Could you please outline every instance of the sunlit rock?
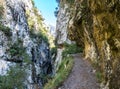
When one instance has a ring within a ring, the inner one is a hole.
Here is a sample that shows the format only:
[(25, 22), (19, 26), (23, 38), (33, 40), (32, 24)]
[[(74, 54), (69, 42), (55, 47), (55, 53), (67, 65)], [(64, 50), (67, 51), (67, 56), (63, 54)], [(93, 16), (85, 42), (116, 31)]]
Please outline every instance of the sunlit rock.
[[(41, 88), (43, 88), (42, 87), (46, 80), (43, 79), (43, 75), (44, 76), (51, 74), (52, 74), (51, 53), (50, 55), (50, 52), (49, 43), (43, 38), (39, 36), (39, 37), (34, 34), (37, 34), (39, 30), (44, 31), (43, 26), (42, 20), (41, 19), (41, 23), (39, 22), (38, 17), (41, 15), (39, 11), (38, 13), (38, 10), (34, 11), (35, 8), (33, 4), (32, 0), (4, 0), (5, 4), (3, 7), (4, 7), (4, 15), (1, 24), (4, 26), (9, 28), (10, 30), (9, 32), (5, 34), (5, 33), (6, 32), (1, 31), (1, 27), (0, 30), (0, 65), (1, 63), (0, 68), (0, 75), (7, 74), (7, 70), (8, 71), (12, 68), (7, 64), (13, 64), (15, 63), (17, 65), (18, 69), (22, 69), (24, 70), (20, 72), (25, 72), (27, 76), (24, 79), (24, 83), (26, 87), (25, 89), (36, 89), (36, 87)], [(30, 22), (34, 23), (34, 29), (36, 33), (31, 35), (33, 36), (31, 38), (30, 34), (31, 36), (30, 30), (31, 30), (30, 26), (29, 22), (30, 23), (29, 19), (31, 20), (32, 17), (32, 21)], [(12, 35), (11, 36), (7, 35), (6, 34), (10, 33), (11, 31)], [(17, 71), (13, 69), (12, 71)], [(26, 12), (28, 11), (29, 13)], [(17, 69), (16, 66), (15, 68)], [(42, 19), (42, 16), (41, 18)], [(7, 61), (4, 61), (5, 60)], [(19, 74), (19, 71), (18, 72)]]
[(79, 46), (84, 48), (84, 52), (85, 58), (91, 61), (99, 72), (100, 72), (102, 76), (101, 79), (103, 85), (102, 85), (101, 89), (119, 89), (120, 87), (120, 62), (120, 45), (119, 47), (120, 39), (120, 25), (119, 27), (120, 19), (120, 9), (119, 11), (120, 5), (120, 1), (118, 0), (109, 1), (111, 0), (105, 0), (101, 2), (100, 0), (97, 1), (93, 0), (69, 0), (63, 1), (61, 0), (59, 9), (57, 25), (57, 34), (58, 32), (57, 39), (58, 45), (64, 43), (66, 40), (68, 38), (73, 41), (77, 41), (76, 42)]

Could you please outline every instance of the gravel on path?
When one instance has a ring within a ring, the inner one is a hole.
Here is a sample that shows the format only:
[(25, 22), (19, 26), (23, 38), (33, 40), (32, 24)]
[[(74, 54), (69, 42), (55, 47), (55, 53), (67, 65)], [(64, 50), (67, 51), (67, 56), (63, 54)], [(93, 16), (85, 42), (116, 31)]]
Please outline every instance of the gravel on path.
[(70, 75), (69, 76), (67, 80), (66, 79), (62, 86), (57, 89), (99, 89), (99, 83), (97, 81), (95, 74), (95, 72), (93, 72), (93, 69), (89, 62), (83, 58), (81, 54), (75, 54), (73, 55), (74, 61), (74, 65)]

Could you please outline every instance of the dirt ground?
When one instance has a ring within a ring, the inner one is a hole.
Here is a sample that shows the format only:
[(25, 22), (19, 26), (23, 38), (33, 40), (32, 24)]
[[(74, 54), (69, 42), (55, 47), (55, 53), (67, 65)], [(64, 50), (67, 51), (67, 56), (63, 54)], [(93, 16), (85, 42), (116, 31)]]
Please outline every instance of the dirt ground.
[(63, 84), (62, 86), (57, 89), (99, 89), (99, 83), (97, 81), (95, 74), (96, 73), (92, 71), (94, 71), (89, 62), (82, 57), (81, 54), (75, 54), (73, 55), (74, 59), (74, 66), (71, 73), (68, 78)]

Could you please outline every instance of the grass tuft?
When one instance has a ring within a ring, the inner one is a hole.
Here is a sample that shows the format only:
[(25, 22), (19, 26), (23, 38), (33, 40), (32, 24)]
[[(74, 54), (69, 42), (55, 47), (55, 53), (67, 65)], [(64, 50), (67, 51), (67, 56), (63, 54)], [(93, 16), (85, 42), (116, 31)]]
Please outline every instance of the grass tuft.
[(59, 70), (58, 70), (56, 75), (55, 75), (53, 79), (49, 80), (48, 83), (45, 84), (44, 89), (57, 89), (61, 84), (62, 86), (62, 84), (66, 78), (67, 78), (71, 71), (74, 63), (73, 60), (73, 58), (71, 56), (69, 57), (64, 58), (60, 66), (59, 65)]

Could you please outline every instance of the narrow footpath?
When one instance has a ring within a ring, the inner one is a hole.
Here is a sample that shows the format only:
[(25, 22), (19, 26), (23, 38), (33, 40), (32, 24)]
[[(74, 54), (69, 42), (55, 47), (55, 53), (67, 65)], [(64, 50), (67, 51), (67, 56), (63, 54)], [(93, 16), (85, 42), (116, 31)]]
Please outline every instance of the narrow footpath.
[(93, 73), (93, 69), (88, 61), (84, 60), (82, 56), (79, 54), (75, 54), (73, 55), (74, 59), (74, 65), (70, 75), (69, 75), (68, 79), (64, 82), (62, 86), (57, 89), (99, 89), (99, 82), (98, 84), (94, 71)]

